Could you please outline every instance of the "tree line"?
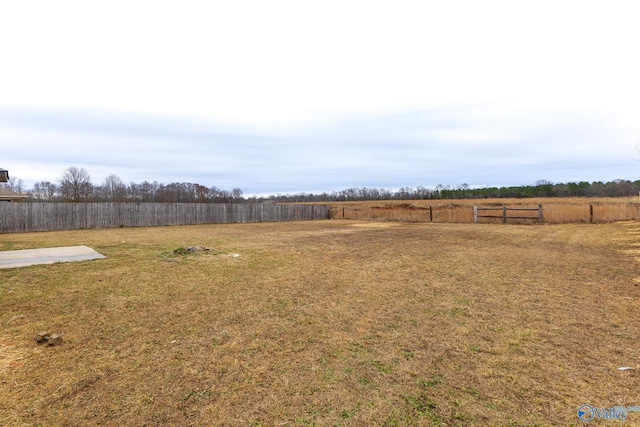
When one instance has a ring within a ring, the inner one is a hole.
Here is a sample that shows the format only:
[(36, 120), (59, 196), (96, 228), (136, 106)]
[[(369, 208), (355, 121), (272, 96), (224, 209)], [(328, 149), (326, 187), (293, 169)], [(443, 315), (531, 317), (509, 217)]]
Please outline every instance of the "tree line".
[(616, 180), (606, 183), (598, 181), (590, 183), (586, 182), (571, 183), (552, 183), (548, 181), (542, 180), (533, 185), (501, 187), (491, 187), (473, 188), (467, 184), (463, 184), (456, 186), (447, 186), (439, 185), (434, 188), (416, 187), (403, 187), (395, 191), (372, 188), (351, 188), (332, 193), (282, 195), (270, 196), (269, 198), (277, 202), (323, 202), (346, 201), (386, 200), (463, 199), (508, 198), (559, 197), (631, 197), (640, 195), (640, 181)]
[(28, 196), (30, 201), (67, 202), (144, 202), (167, 203), (231, 203), (244, 201), (242, 189), (234, 187), (231, 191), (212, 187), (208, 187), (194, 183), (173, 183), (167, 184), (145, 181), (141, 183), (132, 182), (127, 184), (115, 174), (107, 176), (102, 183), (95, 185), (92, 181), (90, 173), (84, 168), (70, 167), (64, 171), (56, 182), (44, 181), (35, 183), (31, 189), (24, 188), (23, 180), (11, 177), (8, 183), (2, 185), (11, 190)]
[(473, 188), (467, 184), (452, 186), (439, 185), (434, 188), (416, 187), (405, 187), (395, 190), (363, 187), (359, 188), (353, 187), (338, 191), (314, 193), (279, 194), (260, 197), (245, 197), (241, 189), (224, 190), (215, 186), (209, 187), (196, 183), (177, 182), (168, 184), (145, 181), (141, 183), (125, 183), (116, 175), (108, 175), (101, 184), (93, 185), (89, 171), (83, 168), (68, 167), (56, 182), (43, 181), (35, 183), (32, 189), (24, 188), (24, 181), (13, 177), (6, 183), (0, 185), (11, 190), (28, 196), (30, 201), (69, 202), (144, 202), (167, 203), (224, 203), (269, 202), (285, 203), (300, 202), (327, 202), (383, 200), (454, 199), (510, 198), (556, 197), (628, 197), (640, 195), (640, 181), (618, 180), (603, 182), (553, 183), (542, 179), (533, 185), (522, 186)]

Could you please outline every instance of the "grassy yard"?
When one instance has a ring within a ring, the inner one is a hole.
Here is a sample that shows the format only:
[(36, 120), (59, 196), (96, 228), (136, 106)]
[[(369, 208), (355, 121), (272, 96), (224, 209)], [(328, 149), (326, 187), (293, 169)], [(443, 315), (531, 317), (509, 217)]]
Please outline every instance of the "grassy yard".
[[(0, 250), (88, 244), (108, 259), (0, 270), (0, 426), (109, 425), (335, 426), (526, 425), (581, 425), (575, 412), (584, 402), (600, 407), (640, 405), (640, 371), (618, 371), (619, 366), (640, 366), (640, 223), (525, 225), (390, 223), (344, 221), (244, 224), (72, 231), (0, 235)], [(64, 333), (62, 345), (50, 347), (35, 343), (37, 332)], [(211, 251), (176, 256), (175, 248), (204, 245)], [(640, 413), (631, 412), (626, 423), (640, 423)]]

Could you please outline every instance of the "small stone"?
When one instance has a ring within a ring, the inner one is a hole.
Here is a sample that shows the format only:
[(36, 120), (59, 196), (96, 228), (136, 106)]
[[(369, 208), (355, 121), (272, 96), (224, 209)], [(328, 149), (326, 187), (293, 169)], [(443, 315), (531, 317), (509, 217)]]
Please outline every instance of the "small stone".
[(48, 343), (50, 346), (54, 346), (59, 345), (62, 343), (62, 337), (58, 334), (53, 334), (49, 336)]
[(39, 333), (38, 333), (35, 339), (38, 344), (43, 343), (48, 341), (50, 337), (50, 334), (47, 332), (41, 332)]

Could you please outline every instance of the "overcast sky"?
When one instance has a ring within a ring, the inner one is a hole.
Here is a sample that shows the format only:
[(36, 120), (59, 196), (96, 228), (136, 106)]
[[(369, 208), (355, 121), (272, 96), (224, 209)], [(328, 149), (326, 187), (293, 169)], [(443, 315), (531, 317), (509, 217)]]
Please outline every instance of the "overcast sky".
[(640, 171), (640, 57), (638, 53), (640, 4), (636, 1), (392, 1), (99, 1), (7, 1), (0, 4), (0, 166), (30, 186), (39, 181), (56, 181), (70, 165), (87, 169), (96, 185), (112, 172), (125, 181), (190, 182), (227, 189), (239, 186), (246, 195), (330, 191), (354, 187), (386, 188), (468, 184), (472, 186), (530, 185), (541, 179), (556, 182), (639, 180)]

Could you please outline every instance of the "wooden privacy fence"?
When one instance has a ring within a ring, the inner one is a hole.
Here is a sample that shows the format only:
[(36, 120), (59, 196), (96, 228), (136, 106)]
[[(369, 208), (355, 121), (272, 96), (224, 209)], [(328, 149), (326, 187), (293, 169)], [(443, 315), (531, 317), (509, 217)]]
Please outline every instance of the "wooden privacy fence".
[[(473, 209), (474, 217), (474, 223), (478, 223), (478, 218), (501, 218), (503, 223), (507, 223), (507, 219), (525, 219), (536, 220), (540, 223), (544, 223), (543, 208), (540, 203), (537, 208), (507, 207), (505, 204), (500, 207), (480, 207), (474, 205)], [(533, 211), (537, 211), (537, 216), (525, 215), (509, 215), (508, 212), (512, 212), (515, 211), (522, 212)], [(488, 211), (494, 212), (497, 211), (501, 211), (500, 215), (492, 214), (480, 214), (480, 212), (485, 212)]]
[(221, 204), (199, 203), (36, 203), (0, 203), (0, 233), (62, 230), (88, 228), (114, 228), (126, 226), (140, 227), (174, 225), (188, 225), (218, 223), (262, 222), (328, 219), (329, 205), (311, 204)]

